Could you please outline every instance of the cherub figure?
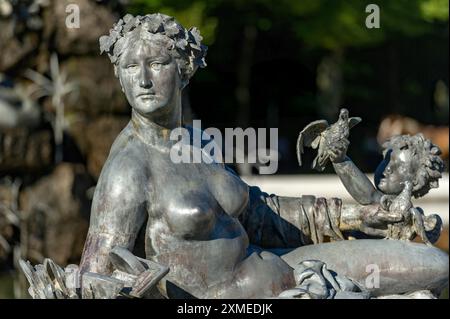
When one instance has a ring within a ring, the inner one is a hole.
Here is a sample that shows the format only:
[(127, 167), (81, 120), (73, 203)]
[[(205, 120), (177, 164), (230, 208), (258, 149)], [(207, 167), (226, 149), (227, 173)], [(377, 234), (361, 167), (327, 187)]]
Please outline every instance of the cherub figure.
[(339, 143), (335, 143), (329, 150), (331, 160), (335, 171), (350, 194), (359, 204), (366, 205), (380, 203), (385, 210), (388, 218), (399, 221), (398, 223), (387, 225), (386, 229), (371, 229), (366, 226), (365, 233), (387, 238), (404, 239), (412, 240), (418, 234), (427, 245), (433, 243), (438, 239), (442, 222), (438, 215), (424, 216), (420, 208), (415, 208), (411, 201), (411, 197), (419, 198), (427, 194), (431, 188), (438, 188), (438, 181), (445, 166), (440, 156), (440, 149), (420, 133), (413, 136), (407, 135), (401, 135), (392, 137), (382, 145), (384, 158), (378, 166), (375, 172), (374, 181), (375, 185), (372, 184), (366, 175), (362, 173), (346, 154), (349, 141), (343, 138)]

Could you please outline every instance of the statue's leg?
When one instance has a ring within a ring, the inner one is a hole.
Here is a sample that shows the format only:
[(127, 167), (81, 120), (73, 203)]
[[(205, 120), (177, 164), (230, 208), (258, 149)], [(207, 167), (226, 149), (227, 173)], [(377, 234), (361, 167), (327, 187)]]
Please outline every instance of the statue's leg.
[(393, 240), (353, 240), (311, 245), (298, 248), (280, 257), (295, 269), (302, 260), (320, 260), (327, 264), (328, 269), (337, 273), (348, 277), (355, 281), (370, 292), (372, 296), (407, 293), (419, 290), (430, 290), (437, 294), (448, 285), (449, 265), (449, 258), (448, 254), (437, 248), (427, 246), (423, 244)]

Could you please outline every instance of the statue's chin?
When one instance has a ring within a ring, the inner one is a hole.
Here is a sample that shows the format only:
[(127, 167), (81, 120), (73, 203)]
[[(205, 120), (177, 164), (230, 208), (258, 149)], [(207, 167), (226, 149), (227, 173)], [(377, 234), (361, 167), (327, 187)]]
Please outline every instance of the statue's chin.
[(397, 195), (400, 193), (393, 190), (389, 187), (384, 179), (380, 179), (376, 184), (376, 188), (384, 194), (387, 195)]
[(386, 187), (386, 181), (385, 183), (384, 179), (380, 179), (378, 182), (377, 186), (380, 190), (384, 191)]
[(166, 110), (167, 110), (166, 104), (157, 102), (158, 101), (149, 101), (146, 103), (140, 103), (136, 106), (134, 108), (138, 113), (145, 117), (150, 117), (156, 115), (161, 114)]
[(381, 178), (379, 178), (375, 177), (375, 185), (377, 189), (384, 193), (386, 193), (385, 187), (386, 185), (385, 181)]

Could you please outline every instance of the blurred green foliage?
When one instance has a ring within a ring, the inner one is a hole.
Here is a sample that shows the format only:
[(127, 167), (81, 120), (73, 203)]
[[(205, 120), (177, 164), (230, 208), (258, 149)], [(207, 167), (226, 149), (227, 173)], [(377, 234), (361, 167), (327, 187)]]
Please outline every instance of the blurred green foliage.
[(195, 26), (201, 30), (201, 33), (204, 39), (205, 44), (210, 45), (214, 42), (214, 36), (217, 25), (217, 17), (211, 16), (208, 14), (207, 5), (207, 1), (188, 1), (146, 0), (134, 0), (129, 8), (129, 12), (137, 15), (152, 12), (158, 12), (176, 17), (176, 18), (183, 26), (188, 27)]
[[(236, 18), (242, 19), (255, 26), (262, 31), (268, 31), (277, 23), (274, 19), (282, 19), (289, 22), (288, 26), (297, 36), (301, 40), (309, 46), (330, 49), (336, 49), (344, 47), (356, 47), (377, 44), (392, 36), (404, 35), (409, 36), (420, 36), (432, 30), (432, 24), (437, 21), (448, 21), (449, 15), (449, 4), (447, 0), (379, 0), (375, 2), (360, 0), (304, 0), (300, 1), (286, 0), (197, 0), (193, 1), (177, 0), (136, 0), (131, 2), (129, 9), (131, 13), (159, 12), (174, 16), (185, 26), (197, 26), (202, 32), (206, 44), (210, 45), (214, 42), (215, 34), (220, 16), (219, 9), (224, 6), (231, 7), (236, 11)], [(382, 25), (380, 29), (368, 29), (365, 25), (365, 20), (368, 14), (364, 11), (369, 3), (376, 3), (380, 8)]]
[[(378, 162), (379, 150), (375, 139), (380, 121), (388, 114), (396, 113), (415, 118), (426, 124), (447, 125), (448, 102), (436, 103), (436, 83), (441, 83), (444, 100), (448, 98), (448, 42), (449, 4), (446, 0), (194, 0), (133, 0), (126, 9), (136, 15), (160, 12), (173, 16), (186, 27), (198, 26), (208, 48), (207, 68), (198, 72), (191, 80), (191, 85), (185, 90), (193, 118), (201, 118), (205, 127), (212, 126), (220, 129), (237, 126), (278, 127), (280, 140), (285, 146), (279, 173), (299, 172), (293, 151), (298, 131), (309, 122), (321, 118), (334, 120), (339, 107), (347, 107), (353, 115), (362, 117), (364, 121), (352, 137), (350, 156), (361, 164), (363, 170), (372, 171)], [(380, 8), (380, 29), (366, 27), (366, 20), (370, 12), (366, 12), (366, 6), (373, 3)], [(310, 172), (309, 167), (304, 166), (299, 171)]]

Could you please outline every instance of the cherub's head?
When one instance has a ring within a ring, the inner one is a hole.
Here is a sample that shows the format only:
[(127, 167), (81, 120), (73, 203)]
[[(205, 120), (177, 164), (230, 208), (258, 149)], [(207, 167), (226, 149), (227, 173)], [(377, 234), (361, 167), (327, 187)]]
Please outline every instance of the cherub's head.
[(413, 189), (412, 193), (415, 198), (423, 196), (428, 193), (431, 188), (436, 188), (439, 186), (438, 181), (444, 168), (444, 164), (440, 156), (440, 149), (420, 133), (413, 136), (407, 135), (401, 135), (392, 137), (382, 145), (384, 158), (376, 170), (375, 175), (375, 184), (378, 189), (386, 194), (397, 195), (403, 190), (405, 181), (410, 181), (413, 185)]
[(114, 66), (114, 71), (131, 106), (142, 115), (148, 115), (155, 112), (168, 112), (175, 99), (179, 98), (181, 90), (186, 86), (198, 67), (206, 67), (205, 58), (207, 47), (201, 44), (202, 37), (196, 28), (186, 29), (172, 17), (158, 13), (135, 17), (127, 14), (114, 25), (109, 34), (100, 38), (100, 50), (107, 53)]

